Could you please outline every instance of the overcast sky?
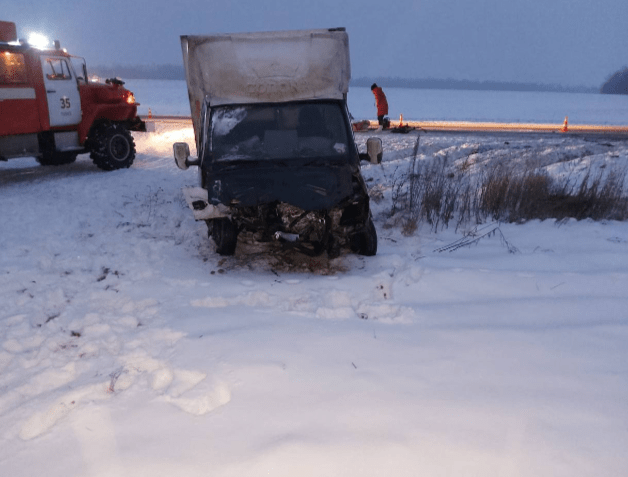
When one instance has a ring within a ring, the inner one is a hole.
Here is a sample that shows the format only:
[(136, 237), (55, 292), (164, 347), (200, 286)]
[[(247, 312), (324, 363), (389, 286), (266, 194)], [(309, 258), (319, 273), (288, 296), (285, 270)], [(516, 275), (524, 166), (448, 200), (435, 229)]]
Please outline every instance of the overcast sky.
[(36, 31), (58, 40), (72, 53), (86, 58), (89, 65), (141, 64), (182, 64), (179, 35), (273, 30), (346, 27), (350, 37), (352, 76), (486, 80), (526, 82), (599, 87), (610, 75), (628, 64), (628, 0), (408, 0), (404, 1), (368, 0), (242, 0), (235, 2), (207, 0), (2, 0), (1, 19), (16, 22), (20, 38)]

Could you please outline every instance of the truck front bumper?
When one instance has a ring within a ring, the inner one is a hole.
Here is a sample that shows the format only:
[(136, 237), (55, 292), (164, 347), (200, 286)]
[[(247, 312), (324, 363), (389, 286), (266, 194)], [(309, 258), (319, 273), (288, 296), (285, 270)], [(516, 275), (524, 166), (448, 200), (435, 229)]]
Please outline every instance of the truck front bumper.
[(130, 131), (145, 132), (147, 131), (146, 127), (146, 123), (138, 116), (136, 116), (136, 117), (128, 121), (128, 128)]

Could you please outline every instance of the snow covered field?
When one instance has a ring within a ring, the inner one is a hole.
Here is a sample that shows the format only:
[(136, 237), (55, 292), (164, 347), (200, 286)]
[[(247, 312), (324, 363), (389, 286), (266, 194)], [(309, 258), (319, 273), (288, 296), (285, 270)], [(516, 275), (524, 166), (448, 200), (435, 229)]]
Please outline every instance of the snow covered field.
[[(180, 188), (196, 184), (196, 173), (175, 168), (171, 145), (176, 141), (194, 142), (192, 128), (170, 125), (150, 134), (133, 134), (139, 149), (135, 164), (128, 170), (103, 173), (85, 155), (68, 167), (46, 168), (27, 158), (0, 165), (0, 476), (317, 476), (627, 476), (628, 463), (628, 224), (616, 222), (536, 221), (522, 225), (500, 224), (498, 233), (452, 252), (437, 251), (463, 236), (451, 228), (434, 234), (424, 227), (408, 238), (389, 223), (392, 179), (409, 165), (416, 136), (381, 133), (385, 150), (383, 165), (364, 165), (380, 242), (377, 257), (308, 258), (252, 243), (241, 242), (234, 257), (220, 258), (185, 204)], [(431, 133), (421, 137), (419, 160), (445, 156), (455, 163), (471, 157), (477, 162), (535, 160), (549, 171), (579, 171), (586, 166), (628, 165), (628, 141), (557, 136), (454, 135)]]
[[(484, 121), (562, 124), (566, 115), (571, 124), (628, 125), (628, 96), (622, 95), (496, 91), (468, 91), (398, 88), (389, 88), (383, 85), (390, 107), (390, 118), (396, 120), (402, 113), (405, 120), (428, 121)], [(147, 115), (149, 107), (153, 115), (175, 115), (190, 116), (190, 111), (185, 81), (169, 80), (127, 80), (125, 86), (134, 92), (140, 104), (139, 115)], [(351, 87), (348, 96), (349, 109), (356, 119), (375, 119), (374, 97), (368, 87)]]

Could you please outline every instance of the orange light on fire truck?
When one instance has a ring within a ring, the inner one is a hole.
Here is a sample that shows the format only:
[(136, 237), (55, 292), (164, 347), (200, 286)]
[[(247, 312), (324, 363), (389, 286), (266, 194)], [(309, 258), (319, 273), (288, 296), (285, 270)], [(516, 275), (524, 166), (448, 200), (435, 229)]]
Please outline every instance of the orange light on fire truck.
[(127, 94), (126, 101), (127, 103), (132, 105), (136, 103), (134, 95), (132, 92), (128, 92)]

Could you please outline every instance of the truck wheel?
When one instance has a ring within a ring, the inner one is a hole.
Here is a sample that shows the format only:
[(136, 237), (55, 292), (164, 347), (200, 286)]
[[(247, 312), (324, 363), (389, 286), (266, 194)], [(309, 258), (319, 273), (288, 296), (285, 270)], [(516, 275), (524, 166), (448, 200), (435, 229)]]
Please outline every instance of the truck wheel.
[(229, 218), (220, 218), (218, 219), (213, 219), (210, 234), (216, 245), (216, 252), (221, 255), (225, 256), (229, 256), (235, 253), (237, 242), (237, 227)]
[(44, 152), (41, 157), (37, 158), (37, 162), (41, 165), (48, 166), (54, 166), (68, 164), (72, 163), (76, 160), (78, 153), (74, 152), (62, 152), (55, 151), (51, 152)]
[(93, 138), (93, 146), (90, 156), (96, 166), (103, 170), (109, 171), (123, 168), (127, 168), (131, 166), (135, 157), (135, 146), (133, 138), (128, 130), (123, 126), (119, 124), (111, 124), (97, 129)]
[(375, 227), (370, 215), (364, 231), (353, 236), (352, 249), (355, 253), (366, 256), (374, 256), (377, 252), (377, 235)]

